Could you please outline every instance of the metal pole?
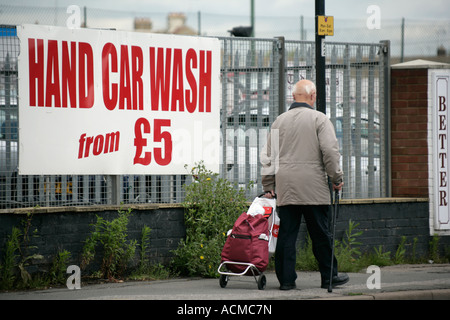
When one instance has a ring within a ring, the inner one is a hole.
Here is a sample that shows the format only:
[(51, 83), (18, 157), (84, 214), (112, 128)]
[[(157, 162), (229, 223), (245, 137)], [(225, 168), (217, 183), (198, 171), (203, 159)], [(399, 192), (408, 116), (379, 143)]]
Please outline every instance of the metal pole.
[(85, 5), (84, 7), (84, 11), (83, 9), (84, 13), (84, 28), (87, 28), (87, 9)]
[(278, 115), (279, 115), (285, 112), (286, 106), (286, 102), (285, 97), (286, 99), (285, 84), (286, 79), (285, 76), (285, 41), (284, 37), (280, 36), (282, 37), (277, 37), (278, 41), (277, 40), (276, 44), (278, 51), (278, 58), (279, 56), (278, 65), (278, 72), (279, 70), (278, 79), (279, 87), (278, 96), (279, 102), (278, 111)]
[(383, 91), (384, 95), (384, 118), (383, 120), (385, 125), (384, 130), (384, 150), (379, 150), (384, 152), (384, 162), (385, 174), (384, 183), (382, 182), (382, 186), (384, 184), (385, 192), (382, 196), (387, 197), (392, 197), (392, 184), (391, 186), (392, 179), (391, 156), (390, 152), (391, 148), (391, 116), (390, 118), (391, 110), (391, 87), (390, 50), (390, 40), (381, 40), (380, 43), (382, 48), (383, 70), (383, 82), (384, 86)]
[(321, 112), (326, 113), (326, 100), (325, 69), (325, 55), (322, 55), (322, 43), (326, 36), (319, 36), (318, 31), (318, 16), (322, 16), (325, 15), (325, 0), (315, 0), (315, 44), (316, 66), (316, 86), (317, 90), (316, 109)]
[(300, 39), (301, 41), (305, 40), (304, 23), (304, 17), (305, 16), (301, 15), (300, 20)]
[(254, 0), (251, 0), (251, 25), (252, 29), (251, 33), (251, 37), (254, 37), (255, 36), (255, 32), (254, 17), (254, 11), (255, 7), (254, 4)]
[(404, 62), (404, 32), (405, 22), (405, 18), (402, 18), (401, 31), (401, 55), (400, 62)]
[(198, 11), (197, 17), (198, 21), (198, 35), (201, 36), (201, 11)]

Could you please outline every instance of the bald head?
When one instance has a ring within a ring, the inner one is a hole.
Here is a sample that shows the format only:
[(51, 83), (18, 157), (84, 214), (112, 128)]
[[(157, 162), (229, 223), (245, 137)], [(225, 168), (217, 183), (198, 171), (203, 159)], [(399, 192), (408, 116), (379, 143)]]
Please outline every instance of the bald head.
[(312, 81), (304, 79), (297, 82), (294, 87), (292, 94), (295, 102), (303, 102), (308, 104), (313, 107), (316, 100), (316, 87), (314, 83)]

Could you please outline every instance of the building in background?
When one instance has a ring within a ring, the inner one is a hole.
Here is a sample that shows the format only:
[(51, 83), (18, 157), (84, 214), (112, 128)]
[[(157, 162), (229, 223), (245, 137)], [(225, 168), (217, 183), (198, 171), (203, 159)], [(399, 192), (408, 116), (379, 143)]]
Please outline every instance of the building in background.
[(197, 31), (187, 25), (186, 26), (187, 16), (183, 13), (169, 13), (167, 19), (167, 28), (160, 30), (152, 30), (153, 24), (150, 18), (144, 18), (140, 17), (134, 19), (134, 30), (140, 32), (149, 32), (169, 34), (186, 35), (198, 35)]

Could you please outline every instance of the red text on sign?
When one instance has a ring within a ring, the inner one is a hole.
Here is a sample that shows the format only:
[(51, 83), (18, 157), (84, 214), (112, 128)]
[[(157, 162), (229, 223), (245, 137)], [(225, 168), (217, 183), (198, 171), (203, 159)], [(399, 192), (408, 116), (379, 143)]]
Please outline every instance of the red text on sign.
[[(142, 49), (137, 46), (132, 46), (130, 56), (128, 45), (120, 45), (120, 60), (115, 46), (111, 43), (107, 43), (103, 48), (102, 53), (102, 76), (103, 96), (105, 107), (109, 110), (114, 110), (118, 103), (119, 109), (136, 110), (143, 110), (143, 83), (142, 79), (143, 69), (143, 56)], [(119, 72), (120, 77), (119, 84), (111, 82), (110, 77), (110, 73), (116, 73)]]
[(91, 151), (94, 156), (97, 156), (103, 153), (117, 152), (119, 149), (120, 132), (118, 131), (112, 133), (108, 133), (104, 136), (100, 134), (96, 136), (88, 136), (84, 132), (80, 137), (79, 142), (79, 146), (78, 159), (89, 157), (91, 155)]
[(448, 171), (447, 162), (448, 151), (447, 132), (447, 109), (446, 100), (445, 96), (438, 96), (439, 103), (438, 112), (439, 121), (438, 130), (438, 144), (439, 152), (438, 156), (439, 160), (438, 162), (439, 166), (439, 206), (447, 206), (448, 202), (447, 187), (447, 175)]
[[(150, 82), (151, 110), (156, 111), (160, 110), (165, 111), (186, 111), (193, 113), (198, 106), (197, 112), (211, 112), (212, 51), (201, 50), (197, 53), (194, 49), (189, 49), (183, 57), (182, 49), (162, 48), (158, 48), (150, 47), (149, 51), (150, 61)], [(194, 69), (198, 69), (198, 81), (194, 75)], [(185, 89), (185, 82), (185, 78), (189, 87)]]
[[(75, 42), (61, 41), (61, 48), (58, 48), (58, 40), (49, 40), (45, 44), (43, 39), (36, 39), (28, 38), (29, 79), (29, 105), (33, 107), (59, 107), (66, 108), (70, 105), (71, 108), (91, 108), (94, 103), (94, 90), (93, 51), (90, 43), (80, 42)], [(47, 45), (46, 56), (44, 54), (44, 46)]]
[[(171, 119), (154, 119), (153, 132), (153, 142), (158, 143), (163, 142), (164, 148), (156, 147), (153, 148), (153, 158), (158, 165), (164, 166), (170, 164), (172, 157), (172, 137), (170, 132), (161, 130), (165, 127), (171, 127)], [(135, 135), (134, 144), (136, 151), (133, 164), (150, 165), (152, 158), (152, 151), (143, 151), (146, 146), (148, 145), (147, 140), (144, 135), (152, 134), (150, 123), (146, 118), (139, 118), (135, 124)]]

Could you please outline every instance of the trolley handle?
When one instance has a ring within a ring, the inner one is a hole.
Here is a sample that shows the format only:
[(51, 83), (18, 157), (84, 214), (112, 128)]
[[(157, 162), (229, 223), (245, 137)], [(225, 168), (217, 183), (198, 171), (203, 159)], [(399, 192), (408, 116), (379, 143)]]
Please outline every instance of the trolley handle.
[[(271, 192), (264, 192), (260, 194), (256, 197), (260, 198), (264, 197), (265, 193), (266, 194)], [(277, 195), (275, 192), (275, 196), (271, 197), (274, 199), (278, 198), (277, 197)]]

